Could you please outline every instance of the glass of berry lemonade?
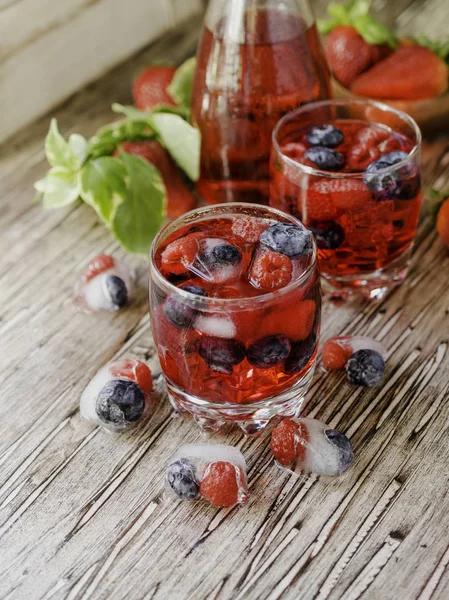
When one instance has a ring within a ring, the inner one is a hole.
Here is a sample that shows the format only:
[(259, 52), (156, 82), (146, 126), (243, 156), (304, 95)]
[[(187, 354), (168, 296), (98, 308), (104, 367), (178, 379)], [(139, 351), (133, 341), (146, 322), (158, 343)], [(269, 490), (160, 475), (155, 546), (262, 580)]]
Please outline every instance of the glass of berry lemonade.
[(204, 429), (215, 430), (230, 421), (237, 423), (246, 434), (253, 435), (261, 432), (275, 414), (297, 415), (314, 371), (320, 325), (321, 299), (316, 245), (312, 234), (294, 217), (270, 208), (252, 204), (228, 203), (194, 210), (166, 226), (153, 242), (150, 271), (150, 309), (152, 329), (171, 403), (178, 409), (188, 411)]
[(280, 120), (274, 131), (270, 170), (270, 205), (296, 216), (314, 233), (318, 248), (320, 269), (329, 289), (337, 296), (345, 296), (357, 290), (369, 298), (382, 298), (388, 290), (402, 281), (406, 275), (418, 222), (421, 203), (421, 172), (420, 168), (421, 134), (415, 121), (404, 113), (383, 104), (366, 100), (328, 101), (312, 103), (288, 114)]

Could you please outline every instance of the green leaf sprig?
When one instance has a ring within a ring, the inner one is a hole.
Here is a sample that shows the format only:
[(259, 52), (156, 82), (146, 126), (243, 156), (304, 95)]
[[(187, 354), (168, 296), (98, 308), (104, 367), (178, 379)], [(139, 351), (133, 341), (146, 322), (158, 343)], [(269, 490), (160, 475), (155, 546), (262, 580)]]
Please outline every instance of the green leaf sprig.
[(166, 149), (173, 159), (193, 182), (199, 178), (200, 132), (186, 121), (190, 108), (190, 96), (195, 68), (195, 59), (190, 59), (178, 69), (168, 91), (179, 105), (175, 107), (159, 107), (153, 111), (140, 111), (135, 108), (113, 104), (113, 110), (124, 115), (122, 119), (101, 128), (88, 140), (78, 134), (71, 134), (67, 141), (59, 132), (56, 120), (52, 119), (45, 143), (46, 156), (51, 167), (45, 177), (35, 183), (36, 202), (42, 201), (44, 208), (56, 208), (68, 205), (80, 199), (93, 208), (99, 217), (123, 247), (132, 252), (147, 254), (152, 240), (160, 228), (165, 218), (166, 190), (161, 174), (153, 165), (140, 156), (116, 151), (124, 141), (138, 142), (155, 139)]
[(433, 40), (425, 36), (418, 36), (414, 38), (416, 43), (429, 49), (446, 62), (449, 67), (449, 40)]
[(449, 189), (443, 192), (433, 189), (427, 190), (427, 197), (431, 202), (428, 210), (431, 222), (435, 225), (437, 221), (438, 215), (441, 208), (445, 201), (449, 199)]
[(321, 34), (326, 35), (336, 27), (342, 25), (352, 25), (367, 43), (372, 45), (383, 44), (388, 44), (391, 48), (396, 48), (398, 44), (398, 38), (390, 29), (376, 20), (369, 12), (371, 0), (349, 0), (344, 3), (338, 3), (332, 2), (328, 7), (327, 11), (329, 18), (317, 21), (318, 28)]

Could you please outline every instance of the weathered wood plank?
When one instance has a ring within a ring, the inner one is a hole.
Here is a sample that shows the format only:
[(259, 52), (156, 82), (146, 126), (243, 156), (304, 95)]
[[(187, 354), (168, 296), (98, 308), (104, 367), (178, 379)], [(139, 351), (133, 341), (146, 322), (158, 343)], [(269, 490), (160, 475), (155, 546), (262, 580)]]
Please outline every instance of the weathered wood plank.
[[(318, 370), (304, 411), (346, 431), (353, 441), (356, 458), (354, 467), (342, 477), (331, 481), (314, 476), (299, 478), (279, 470), (271, 460), (267, 435), (255, 440), (246, 439), (236, 431), (215, 438), (239, 446), (247, 457), (251, 497), (244, 509), (217, 510), (204, 504), (178, 504), (164, 496), (162, 483), (165, 464), (177, 444), (205, 439), (189, 419), (175, 418), (162, 394), (149, 422), (132, 435), (113, 437), (80, 420), (77, 408), (81, 390), (100, 365), (113, 357), (128, 355), (146, 360), (157, 374), (158, 370), (147, 314), (145, 260), (126, 257), (139, 271), (138, 295), (123, 314), (94, 317), (74, 313), (71, 306), (72, 283), (89, 257), (103, 251), (124, 255), (86, 205), (47, 213), (30, 204), (32, 182), (46, 170), (41, 144), (49, 119), (42, 119), (1, 152), (2, 196), (0, 207), (0, 340), (0, 408), (0, 597), (14, 599), (201, 599), (390, 600), (447, 599), (449, 592), (448, 514), (449, 397), (449, 255), (425, 217), (420, 225), (411, 271), (406, 283), (377, 305), (354, 299), (341, 308), (325, 302), (323, 335), (367, 333), (383, 341), (390, 350), (386, 383), (379, 391), (350, 388), (341, 374), (327, 375)], [(164, 57), (179, 62), (193, 52), (197, 34), (196, 22), (188, 32), (173, 32), (141, 55), (89, 87), (56, 112), (62, 131), (89, 134), (109, 119), (111, 100), (128, 102), (131, 74), (148, 61)], [(449, 184), (449, 134), (425, 146), (425, 181), (442, 189)]]

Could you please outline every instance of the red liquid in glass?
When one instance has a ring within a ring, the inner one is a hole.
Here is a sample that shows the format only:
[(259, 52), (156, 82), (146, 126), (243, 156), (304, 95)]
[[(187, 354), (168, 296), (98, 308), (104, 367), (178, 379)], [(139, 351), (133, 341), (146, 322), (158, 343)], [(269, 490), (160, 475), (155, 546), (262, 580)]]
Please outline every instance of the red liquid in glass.
[[(272, 177), (270, 205), (298, 217), (310, 230), (326, 236), (326, 232), (334, 231), (334, 248), (326, 247), (326, 241), (317, 239), (321, 271), (326, 276), (334, 277), (370, 273), (389, 265), (409, 248), (415, 236), (421, 204), (421, 183), (419, 166), (411, 160), (403, 167), (391, 166), (391, 175), (401, 181), (405, 190), (401, 197), (379, 199), (367, 185), (363, 177), (334, 179), (316, 175), (306, 175), (293, 165), (288, 165), (277, 157), (275, 149), (272, 155), (271, 171)], [(354, 120), (338, 120), (331, 123), (344, 133), (344, 141), (333, 149), (340, 152), (345, 156), (345, 165), (338, 173), (363, 173), (369, 164), (392, 152), (401, 151), (409, 153), (415, 145), (408, 138), (381, 125)], [(283, 138), (280, 146), (282, 153), (293, 160), (317, 169), (316, 165), (304, 158), (304, 154), (310, 146), (305, 137), (310, 125), (302, 129), (292, 127)]]
[[(210, 331), (204, 334), (204, 326), (193, 323), (186, 327), (175, 326), (166, 316), (166, 302), (174, 298), (182, 304), (183, 299), (174, 291), (168, 297), (153, 280), (151, 288), (151, 321), (162, 370), (169, 382), (185, 392), (202, 399), (220, 403), (246, 403), (260, 401), (279, 394), (301, 379), (310, 368), (316, 356), (319, 334), (321, 302), (319, 273), (316, 264), (310, 268), (305, 282), (282, 294), (278, 289), (269, 301), (258, 305), (257, 300), (269, 292), (256, 288), (250, 281), (250, 268), (255, 252), (260, 251), (259, 242), (249, 242), (233, 232), (234, 218), (212, 218), (196, 223), (193, 227), (184, 226), (169, 237), (158, 250), (155, 257), (156, 266), (162, 275), (174, 285), (181, 288), (186, 285), (200, 285), (207, 293), (209, 298), (222, 298), (235, 299), (254, 298), (254, 302), (242, 306), (235, 302), (227, 308), (222, 305), (215, 310), (213, 305), (203, 312), (200, 308), (195, 318), (220, 318), (232, 323), (233, 331), (217, 338)], [(174, 275), (165, 271), (160, 257), (168, 244), (191, 233), (199, 240), (211, 238), (220, 239), (239, 248), (242, 254), (241, 266), (237, 276), (230, 281), (219, 283), (205, 280), (190, 270), (182, 275)], [(286, 336), (292, 348), (287, 358), (273, 367), (259, 368), (249, 361), (248, 354), (251, 345), (267, 336)], [(200, 348), (204, 339), (229, 343), (245, 356), (238, 364), (221, 366), (213, 363), (216, 358), (211, 354), (212, 364), (201, 356)], [(304, 258), (291, 259), (294, 264), (292, 282), (304, 273)], [(265, 228), (274, 222), (266, 219), (259, 219), (266, 222)], [(244, 217), (247, 222), (252, 217)]]
[(213, 33), (206, 27), (199, 46), (197, 71), (193, 89), (192, 118), (202, 132), (201, 175), (197, 189), (208, 203), (235, 201), (268, 204), (269, 186), (269, 160), (272, 130), (279, 119), (288, 112), (307, 102), (330, 97), (329, 74), (315, 26), (307, 28), (304, 20), (297, 16), (273, 10), (250, 11), (246, 14), (244, 31), (239, 32), (244, 39), (232, 41), (228, 22), (224, 32)]

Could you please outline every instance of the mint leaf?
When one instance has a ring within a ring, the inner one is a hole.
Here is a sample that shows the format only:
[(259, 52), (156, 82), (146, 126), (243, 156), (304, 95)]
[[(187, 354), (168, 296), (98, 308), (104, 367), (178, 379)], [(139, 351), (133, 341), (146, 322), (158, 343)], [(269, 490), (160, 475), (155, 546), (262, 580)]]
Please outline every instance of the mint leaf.
[(377, 22), (374, 18), (369, 15), (361, 15), (351, 19), (351, 23), (367, 43), (371, 45), (386, 44), (390, 45), (394, 49), (397, 44), (397, 39), (390, 29), (383, 25)]
[(155, 134), (154, 132), (145, 120), (135, 121), (127, 119), (124, 119), (105, 126), (98, 131), (89, 141), (88, 156), (94, 158), (101, 156), (105, 156), (113, 154), (117, 147), (124, 141), (141, 141), (154, 138)]
[(42, 200), (44, 208), (57, 208), (68, 205), (76, 201), (79, 197), (81, 188), (78, 173), (74, 173), (65, 167), (53, 167), (44, 178), (36, 182), (34, 186), (38, 193), (34, 201)]
[(196, 58), (192, 57), (184, 62), (176, 71), (171, 82), (167, 88), (167, 91), (173, 99), (177, 103), (189, 110), (190, 106), (193, 83), (196, 69)]
[(86, 159), (88, 147), (88, 143), (86, 139), (80, 134), (74, 133), (69, 136), (68, 144), (70, 149), (74, 154), (78, 160), (79, 164), (82, 165)]
[(166, 192), (160, 173), (154, 166), (140, 157), (125, 153), (119, 155), (127, 174), (126, 181), (127, 193), (123, 201), (118, 207), (111, 225), (111, 230), (119, 242), (127, 249), (132, 252), (148, 254), (151, 242), (163, 223), (164, 215)]
[(63, 167), (68, 169), (71, 171), (75, 171), (79, 169), (80, 163), (76, 155), (67, 142), (59, 132), (56, 119), (52, 119), (48, 133), (45, 142), (45, 150), (48, 162), (54, 167)]
[(199, 179), (199, 168), (201, 139), (199, 131), (177, 115), (165, 113), (153, 113), (150, 119), (150, 123), (158, 135), (162, 143), (177, 163), (185, 172), (191, 180), (196, 181)]
[(108, 226), (114, 218), (119, 205), (124, 201), (127, 193), (125, 181), (127, 173), (125, 166), (120, 158), (106, 156), (94, 159), (86, 163), (81, 172), (81, 197), (84, 201), (95, 209), (97, 213)]

